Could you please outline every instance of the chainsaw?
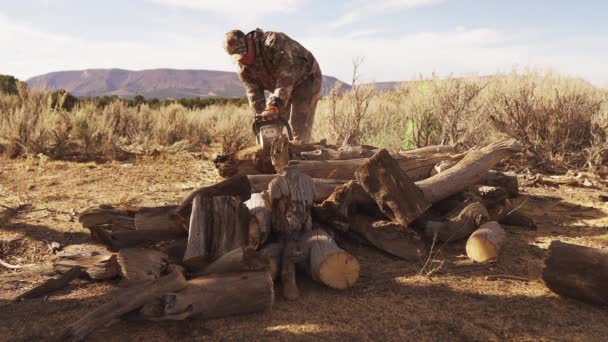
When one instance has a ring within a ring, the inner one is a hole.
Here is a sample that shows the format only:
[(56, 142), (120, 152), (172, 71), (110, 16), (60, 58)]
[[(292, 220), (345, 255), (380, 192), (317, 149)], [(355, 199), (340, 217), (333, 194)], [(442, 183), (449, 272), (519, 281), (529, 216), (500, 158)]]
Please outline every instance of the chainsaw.
[(280, 116), (278, 112), (272, 112), (268, 113), (255, 115), (253, 125), (253, 130), (258, 144), (262, 146), (262, 148), (269, 148), (275, 137), (282, 135), (284, 130), (286, 130), (290, 141), (293, 140), (292, 130), (288, 121)]

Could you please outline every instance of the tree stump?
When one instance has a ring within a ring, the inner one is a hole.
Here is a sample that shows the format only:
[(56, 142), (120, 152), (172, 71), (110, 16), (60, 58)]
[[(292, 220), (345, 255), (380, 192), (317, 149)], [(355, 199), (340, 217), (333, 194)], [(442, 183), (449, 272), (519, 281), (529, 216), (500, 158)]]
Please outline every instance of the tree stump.
[(593, 248), (556, 241), (552, 241), (549, 247), (544, 269), (543, 268), (542, 278), (549, 289), (559, 295), (573, 298), (597, 305), (608, 305), (608, 249), (603, 249)]
[(402, 225), (407, 226), (432, 205), (426, 200), (422, 192), (399, 167), (397, 163), (389, 154), (387, 150), (383, 149), (378, 152), (359, 168), (355, 173), (357, 180), (370, 196), (374, 198), (381, 211), (392, 220)]

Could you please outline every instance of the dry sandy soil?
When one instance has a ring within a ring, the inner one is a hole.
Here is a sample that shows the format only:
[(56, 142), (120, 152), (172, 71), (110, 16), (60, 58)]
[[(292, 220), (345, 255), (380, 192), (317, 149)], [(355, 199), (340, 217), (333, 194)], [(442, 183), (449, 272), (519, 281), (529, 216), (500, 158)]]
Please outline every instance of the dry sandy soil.
[[(409, 340), (469, 341), (474, 340), (528, 340), (605, 341), (608, 336), (608, 308), (596, 307), (570, 299), (561, 298), (550, 292), (539, 279), (547, 246), (555, 239), (596, 247), (608, 247), (608, 203), (601, 200), (601, 190), (564, 187), (525, 187), (518, 201), (523, 202), (522, 210), (534, 217), (539, 227), (536, 232), (508, 226), (508, 240), (498, 264), (483, 267), (467, 264), (463, 243), (444, 246), (434, 259), (436, 265), (444, 264), (429, 277), (418, 275), (422, 264), (402, 261), (353, 242), (342, 243), (343, 247), (359, 258), (362, 268), (360, 280), (352, 289), (341, 292), (325, 288), (304, 277), (300, 277), (301, 299), (296, 302), (287, 302), (278, 297), (272, 312), (207, 321), (135, 322), (117, 321), (94, 332), (90, 341), (204, 340)], [(63, 246), (90, 242), (88, 232), (77, 223), (77, 214), (87, 207), (104, 203), (125, 206), (150, 206), (176, 203), (195, 188), (218, 180), (211, 163), (185, 154), (142, 159), (127, 163), (72, 163), (40, 159), (0, 160), (0, 258), (15, 264), (35, 263), (36, 267), (18, 270), (0, 269), (0, 341), (52, 340), (58, 337), (63, 327), (110, 298), (116, 283), (98, 283), (78, 279), (68, 287), (45, 298), (12, 303), (14, 297), (47, 278), (52, 272), (50, 242), (58, 242)], [(485, 277), (492, 274), (506, 274), (530, 278), (529, 282), (509, 280), (487, 281)]]

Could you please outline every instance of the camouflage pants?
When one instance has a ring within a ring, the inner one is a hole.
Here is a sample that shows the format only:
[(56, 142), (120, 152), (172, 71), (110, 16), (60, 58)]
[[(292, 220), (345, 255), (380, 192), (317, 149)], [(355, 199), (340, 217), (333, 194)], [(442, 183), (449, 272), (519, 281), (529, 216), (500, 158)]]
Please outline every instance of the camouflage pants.
[(292, 127), (295, 140), (301, 140), (304, 144), (310, 141), (316, 108), (320, 95), (322, 84), (322, 76), (321, 71), (317, 63), (315, 63), (313, 73), (306, 79), (295, 87), (292, 93), (291, 101), (292, 109), (291, 107), (290, 123)]

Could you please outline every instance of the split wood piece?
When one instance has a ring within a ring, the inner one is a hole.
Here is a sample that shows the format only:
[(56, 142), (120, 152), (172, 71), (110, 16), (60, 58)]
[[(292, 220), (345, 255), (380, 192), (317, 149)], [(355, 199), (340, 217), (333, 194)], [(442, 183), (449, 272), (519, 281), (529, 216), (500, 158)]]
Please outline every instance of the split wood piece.
[(175, 217), (174, 213), (178, 206), (174, 205), (167, 205), (169, 206), (151, 207), (143, 207), (137, 210), (135, 214), (135, 226), (136, 230), (154, 230), (158, 231), (163, 230), (187, 230), (183, 223)]
[(191, 270), (199, 270), (228, 252), (236, 248), (246, 246), (249, 241), (249, 227), (250, 217), (249, 210), (238, 198), (230, 196), (205, 197), (199, 195), (195, 197), (189, 227), (188, 242), (183, 261)]
[(106, 324), (112, 320), (138, 308), (151, 301), (168, 293), (178, 291), (186, 287), (187, 283), (182, 274), (178, 273), (172, 273), (155, 280), (151, 280), (132, 287), (120, 289), (113, 295), (109, 297), (107, 302), (87, 314), (69, 326), (63, 336), (63, 340), (76, 341), (82, 341), (93, 331), (97, 328)]
[(491, 186), (483, 185), (473, 185), (468, 192), (469, 197), (473, 200), (482, 203), (485, 207), (490, 208), (503, 204), (507, 200), (509, 196), (508, 192), (503, 188)]
[(120, 266), (120, 274), (125, 279), (125, 283), (130, 286), (134, 284), (159, 278), (165, 271), (168, 265), (168, 257), (166, 254), (153, 249), (143, 248), (126, 248), (120, 250), (118, 254), (118, 263)]
[(270, 270), (270, 261), (269, 257), (263, 255), (251, 247), (239, 247), (223, 255), (200, 272), (195, 273), (193, 277), (205, 276), (209, 275), (218, 274), (231, 273), (262, 270), (266, 269)]
[(446, 242), (453, 242), (465, 238), (475, 231), (478, 227), (490, 219), (490, 215), (484, 205), (478, 202), (475, 202), (468, 205), (459, 213), (442, 221), (427, 221), (424, 233), (426, 238), (430, 240), (436, 239), (437, 241)]
[(108, 205), (101, 205), (85, 209), (79, 216), (79, 221), (85, 228), (102, 225), (107, 225), (113, 228), (116, 227), (126, 229), (135, 229), (134, 212), (127, 210), (118, 208)]
[(542, 278), (549, 289), (559, 295), (573, 298), (597, 305), (608, 305), (608, 249), (593, 248), (589, 247), (566, 243), (559, 241), (552, 241), (549, 247), (544, 269), (543, 268)]
[(276, 173), (279, 173), (283, 171), (287, 165), (290, 159), (289, 140), (287, 136), (284, 134), (274, 138), (271, 144), (270, 149), (270, 154), (271, 162), (273, 166)]
[(71, 268), (71, 269), (57, 277), (51, 278), (47, 280), (43, 283), (29, 290), (15, 298), (15, 301), (19, 301), (23, 299), (36, 298), (44, 296), (52, 292), (56, 291), (65, 287), (73, 280), (79, 277), (82, 273), (82, 268), (79, 266), (75, 266)]
[(378, 152), (359, 168), (355, 173), (358, 182), (365, 190), (369, 194), (374, 198), (381, 211), (392, 220), (402, 225), (407, 226), (432, 205), (426, 200), (423, 193), (405, 173), (400, 169), (398, 164), (390, 155), (387, 150), (383, 149)]
[(267, 240), (271, 231), (271, 213), (270, 209), (269, 196), (267, 191), (263, 192), (251, 194), (251, 198), (244, 203), (246, 205), (251, 215), (250, 222), (250, 240), (249, 245), (256, 248), (263, 245)]
[(163, 317), (151, 317), (156, 320), (180, 320), (195, 316), (202, 319), (207, 319), (259, 312), (271, 309), (274, 304), (274, 285), (270, 276), (266, 271), (260, 272), (247, 272), (216, 275), (195, 278), (187, 282), (187, 286), (183, 290), (173, 293), (167, 293), (163, 298), (164, 306)]
[(88, 227), (90, 228), (92, 239), (100, 242), (107, 246), (112, 251), (117, 251), (123, 248), (133, 247), (148, 243), (167, 241), (182, 239), (187, 236), (187, 232), (182, 229), (140, 230), (126, 230), (108, 231), (103, 226)]
[(496, 262), (501, 248), (504, 243), (506, 236), (506, 234), (498, 222), (494, 221), (490, 221), (481, 225), (480, 228), (473, 232), (467, 241), (466, 246), (466, 252), (468, 257), (474, 261), (479, 263), (492, 262)]
[(225, 196), (233, 196), (237, 197), (243, 202), (249, 199), (252, 192), (250, 183), (247, 177), (248, 176), (238, 175), (215, 184), (198, 189), (190, 194), (177, 208), (174, 212), (185, 221), (191, 215), (192, 203), (194, 198), (199, 195), (204, 197)]
[(413, 261), (417, 261), (421, 260), (425, 252), (425, 245), (421, 237), (413, 230), (391, 221), (376, 221), (367, 216), (359, 215), (355, 215), (350, 218), (350, 231), (354, 232), (362, 237), (373, 246), (385, 252), (403, 259)]
[(536, 230), (537, 226), (532, 218), (525, 214), (517, 210), (512, 210), (499, 220), (500, 224), (515, 226), (525, 228), (529, 230)]
[[(307, 160), (291, 160), (288, 165), (314, 178), (335, 179), (350, 180), (355, 178), (354, 173), (360, 166), (367, 162), (367, 159), (363, 158), (362, 159), (340, 160), (317, 161)], [(449, 154), (413, 155), (408, 155), (392, 154), (399, 166), (411, 179), (415, 181), (428, 178), (431, 170), (437, 163), (443, 160), (453, 159), (458, 160), (463, 156), (453, 156)]]
[(446, 171), (434, 176), (415, 183), (422, 190), (427, 201), (433, 203), (465, 190), (473, 184), (478, 184), (489, 170), (505, 158), (516, 152), (522, 151), (522, 145), (516, 140), (513, 139), (492, 144), (481, 149), (468, 152), (462, 160), (456, 165)]
[(360, 266), (356, 257), (339, 248), (332, 237), (326, 232), (320, 229), (317, 229), (304, 233), (300, 241), (300, 249), (304, 256), (304, 261), (298, 264), (315, 280), (331, 288), (343, 290), (352, 287), (356, 282), (359, 276), (360, 270)]
[[(332, 194), (336, 187), (345, 183), (345, 180), (329, 179), (325, 179), (313, 178), (313, 180), (315, 191), (315, 195), (314, 202), (320, 203)], [(271, 174), (267, 175), (251, 175), (247, 176), (251, 187), (251, 191), (255, 193), (267, 191), (270, 183), (277, 175), (275, 174)]]
[(289, 300), (296, 300), (299, 295), (295, 275), (295, 265), (293, 259), (296, 252), (297, 241), (301, 233), (312, 229), (311, 208), (314, 202), (314, 184), (312, 178), (288, 166), (281, 174), (271, 181), (268, 192), (270, 198), (272, 231), (277, 234), (284, 245), (284, 250), (281, 258), (282, 262), (281, 277), (284, 297)]
[(517, 175), (512, 172), (507, 172), (505, 173), (493, 170), (490, 170), (483, 178), (478, 184), (497, 187), (505, 189), (509, 197), (514, 197), (518, 196), (519, 192)]
[(53, 262), (54, 270), (59, 273), (65, 273), (75, 267), (81, 267), (84, 274), (95, 280), (112, 279), (119, 275), (119, 268), (116, 254), (111, 253), (98, 246), (86, 245), (72, 245), (64, 248), (62, 252), (58, 254)]

